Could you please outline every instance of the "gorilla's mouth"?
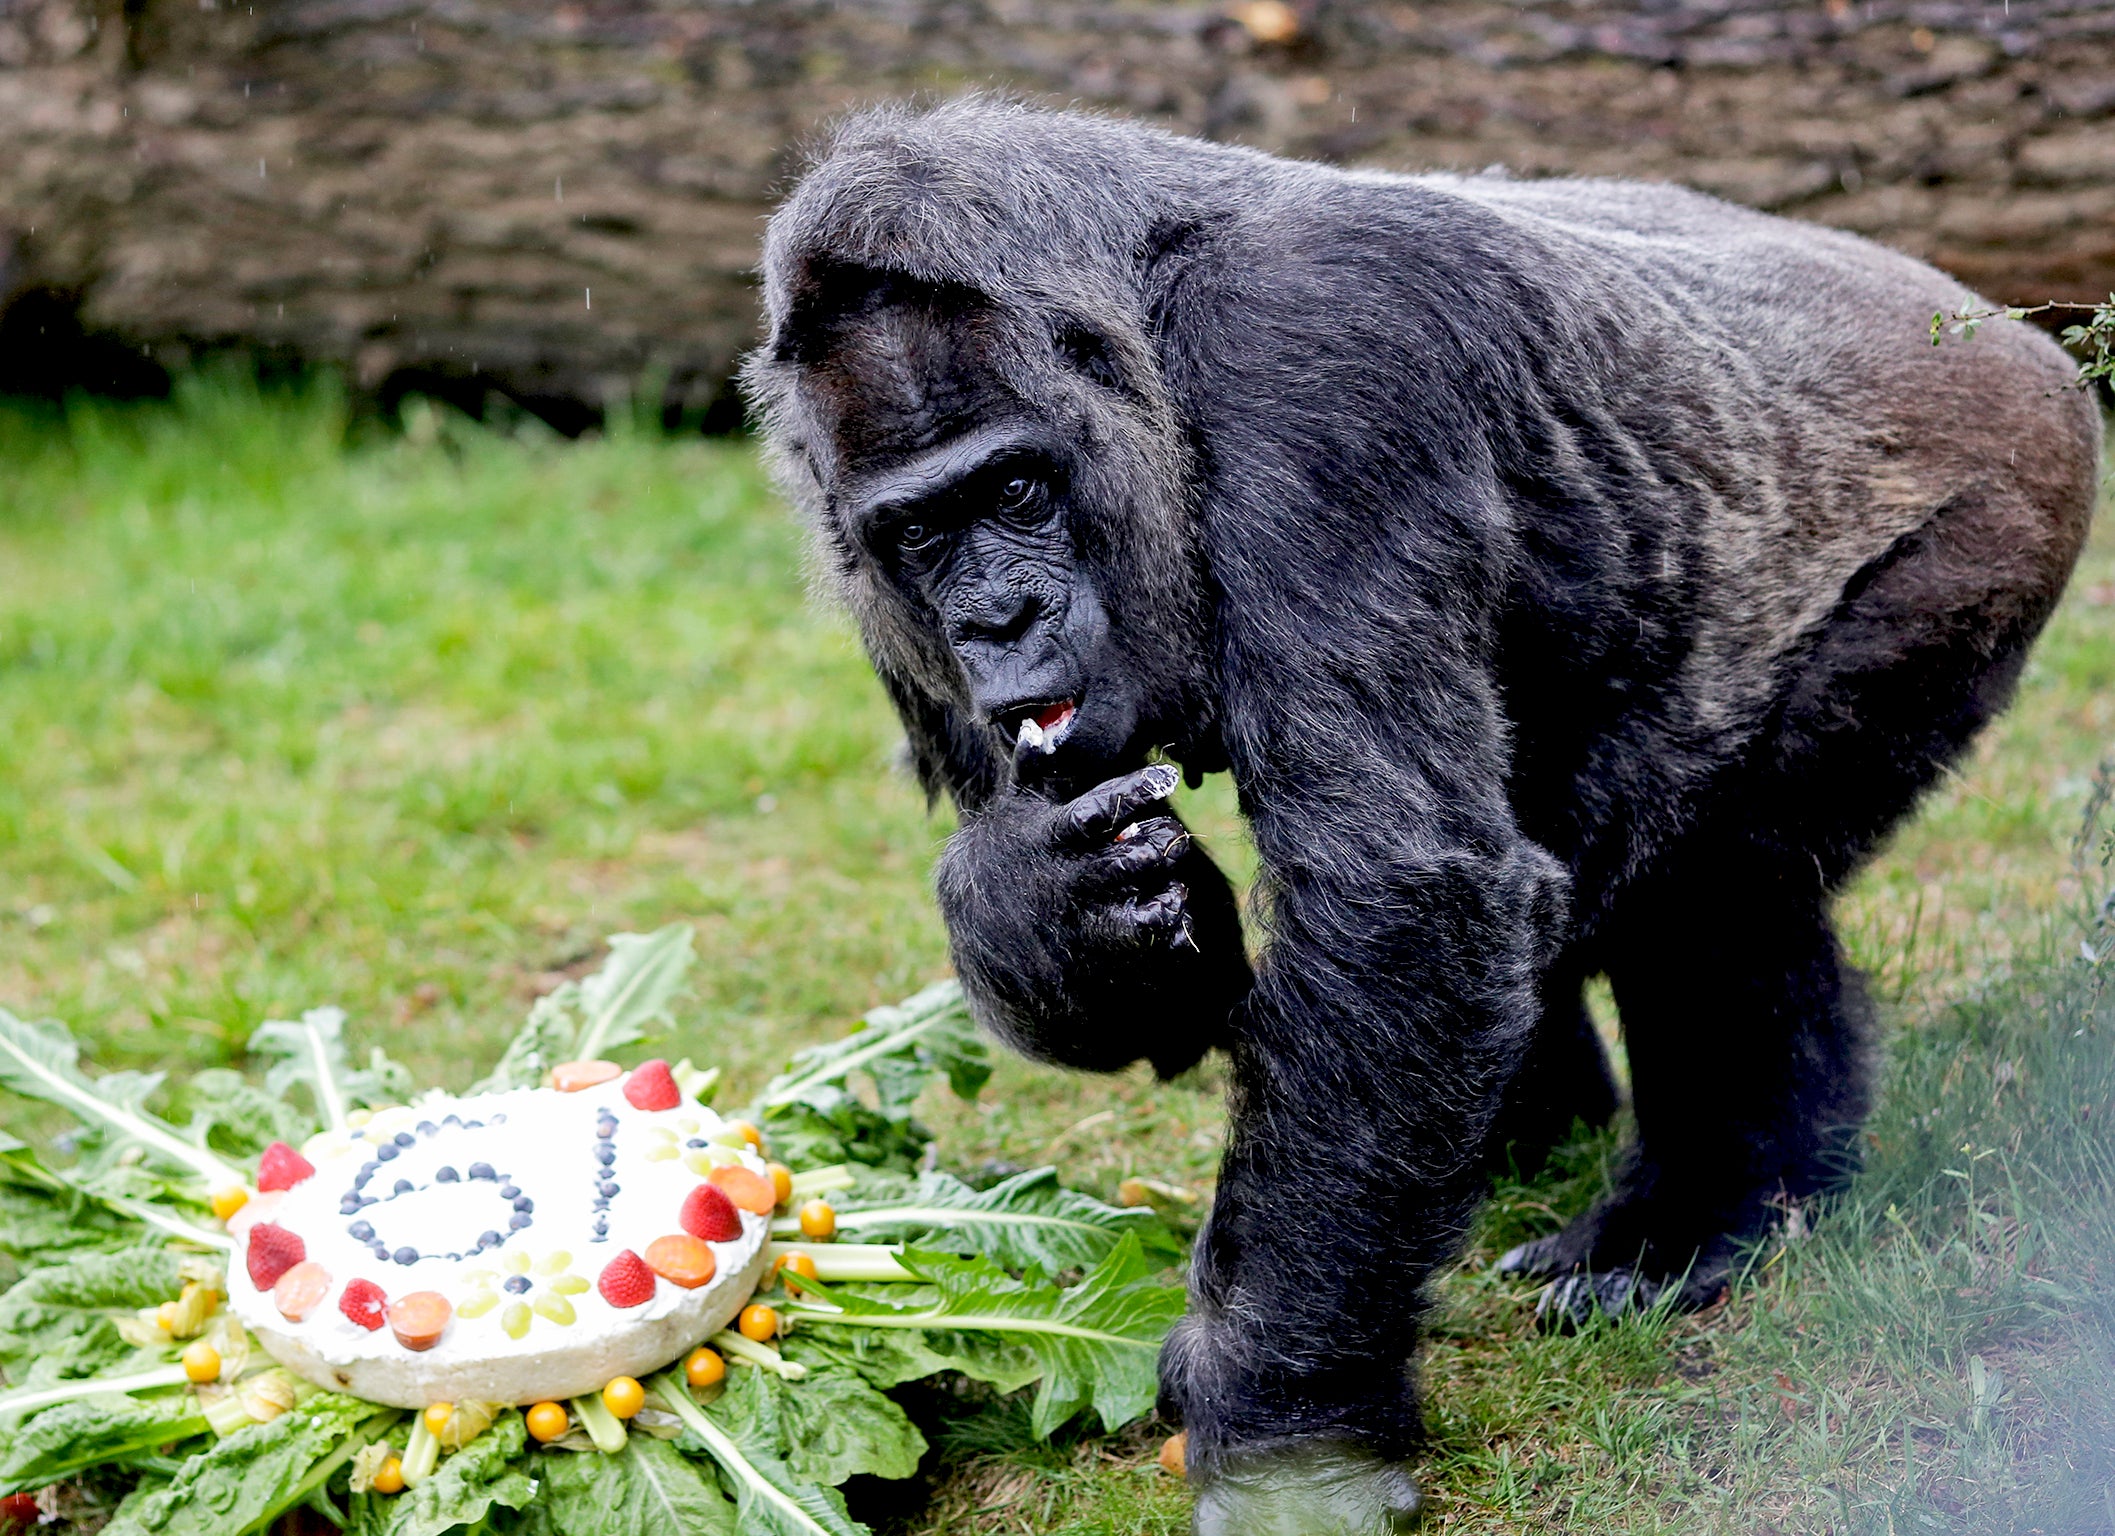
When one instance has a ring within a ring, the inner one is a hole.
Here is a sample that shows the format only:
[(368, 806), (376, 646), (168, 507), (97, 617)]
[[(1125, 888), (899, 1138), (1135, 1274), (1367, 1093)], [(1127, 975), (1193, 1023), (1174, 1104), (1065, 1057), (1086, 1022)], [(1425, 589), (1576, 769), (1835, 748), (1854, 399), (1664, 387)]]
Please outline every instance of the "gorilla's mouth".
[(1072, 727), (1077, 717), (1077, 701), (1065, 699), (1056, 701), (1032, 703), (1002, 712), (1000, 719), (1001, 728), (1014, 740), (1016, 754), (1038, 752), (1046, 756), (1054, 753)]

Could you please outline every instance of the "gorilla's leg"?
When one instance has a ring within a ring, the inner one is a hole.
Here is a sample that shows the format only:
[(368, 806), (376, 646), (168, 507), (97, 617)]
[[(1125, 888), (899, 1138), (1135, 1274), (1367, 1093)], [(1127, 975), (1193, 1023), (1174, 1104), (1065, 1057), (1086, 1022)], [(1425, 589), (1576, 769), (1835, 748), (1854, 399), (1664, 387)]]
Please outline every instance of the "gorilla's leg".
[(1558, 1317), (1652, 1303), (1668, 1283), (1680, 1283), (1678, 1305), (1701, 1306), (1729, 1277), (1740, 1241), (1765, 1229), (1776, 1211), (1837, 1183), (1854, 1166), (1853, 1143), (1867, 1106), (1864, 1049), (1869, 1013), (1859, 975), (1841, 960), (1812, 871), (1776, 869), (1727, 856), (1695, 880), (1671, 883), (1661, 898), (1632, 908), (1636, 940), (1617, 949), (1610, 970), (1629, 1045), (1638, 1136), (1615, 1195), (1556, 1236), (1508, 1256), (1509, 1266), (1559, 1275), (1545, 1311)]
[(1551, 1151), (1568, 1140), (1577, 1122), (1596, 1128), (1606, 1124), (1618, 1107), (1618, 1094), (1601, 1041), (1584, 1001), (1582, 979), (1575, 964), (1552, 968), (1541, 985), (1541, 1015), (1532, 1045), (1511, 1081), (1490, 1142), (1490, 1159), (1495, 1170), (1514, 1169), (1529, 1176), (1545, 1164)]
[(1866, 1098), (1859, 1046), (1867, 1010), (1857, 976), (1843, 962), (1825, 918), (1828, 899), (1943, 768), (2008, 701), (2031, 642), (2054, 605), (2084, 533), (1997, 493), (1963, 495), (1858, 573), (1815, 639), (1746, 760), (1727, 771), (1683, 840), (1614, 903), (1607, 938), (1610, 974), (1624, 1019), (1641, 1138), (1615, 1195), (1564, 1232), (1506, 1255), (1501, 1268), (1562, 1277), (1545, 1304), (1558, 1317), (1643, 1302), (1686, 1275), (1680, 1299), (1693, 1304), (1716, 1292), (1740, 1243), (1765, 1229), (1773, 1205), (1817, 1191), (1841, 1170)]

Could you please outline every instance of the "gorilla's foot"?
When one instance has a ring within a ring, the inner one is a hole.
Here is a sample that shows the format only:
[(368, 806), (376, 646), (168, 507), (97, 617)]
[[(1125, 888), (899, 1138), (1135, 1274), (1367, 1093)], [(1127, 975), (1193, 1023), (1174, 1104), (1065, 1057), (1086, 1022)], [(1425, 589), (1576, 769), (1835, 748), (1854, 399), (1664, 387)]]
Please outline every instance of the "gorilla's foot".
[(1672, 1252), (1672, 1245), (1637, 1244), (1620, 1258), (1607, 1240), (1602, 1211), (1589, 1212), (1562, 1231), (1510, 1249), (1493, 1264), (1495, 1272), (1550, 1280), (1536, 1302), (1536, 1317), (1543, 1327), (1566, 1332), (1583, 1326), (1597, 1316), (1612, 1318), (1645, 1312), (1663, 1303), (1682, 1311), (1702, 1310), (1722, 1293), (1731, 1275), (1733, 1244), (1721, 1236), (1693, 1250), (1686, 1267), (1667, 1273), (1639, 1261), (1655, 1251)]
[(1665, 1283), (1626, 1268), (1599, 1272), (1585, 1271), (1560, 1276), (1545, 1287), (1536, 1300), (1535, 1317), (1544, 1329), (1566, 1332), (1578, 1330), (1598, 1315), (1612, 1318), (1649, 1311), (1666, 1293)]
[(1615, 1318), (1643, 1313), (1663, 1304), (1679, 1312), (1699, 1311), (1715, 1302), (1726, 1290), (1730, 1269), (1724, 1264), (1705, 1265), (1701, 1263), (1682, 1275), (1660, 1278), (1628, 1268), (1577, 1271), (1553, 1279), (1537, 1298), (1535, 1315), (1542, 1328), (1570, 1333), (1598, 1317)]
[(1567, 1249), (1566, 1240), (1568, 1233), (1561, 1231), (1514, 1247), (1500, 1256), (1492, 1266), (1497, 1273), (1527, 1277), (1547, 1277), (1573, 1268), (1578, 1261)]
[(1343, 1442), (1305, 1442), (1229, 1454), (1198, 1487), (1194, 1536), (1400, 1536), (1411, 1529), (1422, 1502), (1415, 1481), (1405, 1466), (1385, 1461), (1372, 1452)]

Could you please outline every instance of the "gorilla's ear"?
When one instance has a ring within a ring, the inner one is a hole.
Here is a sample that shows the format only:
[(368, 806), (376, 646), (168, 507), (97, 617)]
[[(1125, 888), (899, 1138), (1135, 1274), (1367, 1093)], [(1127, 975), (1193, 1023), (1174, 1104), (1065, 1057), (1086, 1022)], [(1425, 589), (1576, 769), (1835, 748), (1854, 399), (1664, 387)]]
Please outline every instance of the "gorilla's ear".
[(905, 729), (910, 764), (925, 792), (929, 808), (943, 790), (950, 793), (960, 813), (969, 814), (979, 810), (995, 796), (1006, 780), (1006, 766), (1000, 759), (987, 733), (970, 724), (953, 704), (930, 693), (889, 666), (876, 669)]
[(1185, 280), (1210, 259), (1216, 233), (1217, 216), (1183, 214), (1164, 217), (1152, 223), (1133, 251), (1147, 334), (1161, 337)]

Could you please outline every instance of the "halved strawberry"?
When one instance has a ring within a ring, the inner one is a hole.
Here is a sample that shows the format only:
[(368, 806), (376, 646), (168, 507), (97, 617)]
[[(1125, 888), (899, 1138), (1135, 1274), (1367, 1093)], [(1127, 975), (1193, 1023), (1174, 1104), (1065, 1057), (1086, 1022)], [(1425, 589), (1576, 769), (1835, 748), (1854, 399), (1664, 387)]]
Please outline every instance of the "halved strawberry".
[(274, 1223), (260, 1222), (251, 1227), (248, 1236), (246, 1261), (248, 1273), (254, 1285), (261, 1291), (269, 1291), (285, 1272), (306, 1259), (305, 1243), (299, 1235)]
[(611, 1306), (624, 1309), (644, 1304), (654, 1296), (656, 1284), (655, 1274), (636, 1253), (627, 1249), (619, 1252), (603, 1269), (597, 1283), (598, 1291)]
[(369, 1331), (377, 1331), (382, 1328), (386, 1319), (387, 1296), (383, 1289), (373, 1281), (362, 1277), (348, 1282), (341, 1295), (339, 1307), (344, 1316), (356, 1325)]
[(261, 1157), (257, 1185), (261, 1192), (279, 1191), (291, 1188), (314, 1175), (316, 1171), (314, 1165), (297, 1151), (284, 1142), (274, 1141), (265, 1150)]
[(687, 1234), (707, 1241), (718, 1242), (734, 1241), (743, 1234), (740, 1213), (726, 1193), (713, 1184), (703, 1183), (694, 1188), (684, 1200), (679, 1215), (679, 1225)]
[(682, 1102), (682, 1094), (674, 1079), (669, 1065), (665, 1060), (656, 1058), (643, 1063), (632, 1071), (623, 1088), (624, 1097), (636, 1108), (645, 1111), (658, 1111), (676, 1108)]

